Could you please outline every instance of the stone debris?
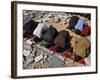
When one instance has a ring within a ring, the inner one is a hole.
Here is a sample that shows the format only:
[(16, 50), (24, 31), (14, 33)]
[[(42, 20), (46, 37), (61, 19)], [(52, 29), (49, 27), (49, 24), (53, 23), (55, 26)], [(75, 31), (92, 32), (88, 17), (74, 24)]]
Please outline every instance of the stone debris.
[(65, 62), (65, 64), (73, 63), (73, 60), (70, 59), (66, 59)]
[(23, 48), (27, 50), (31, 50), (31, 47), (28, 43), (24, 42), (23, 43)]
[(43, 21), (41, 18), (40, 20), (36, 20), (36, 22), (42, 23)]
[(51, 19), (47, 18), (42, 19), (43, 22), (47, 22)]
[(29, 57), (28, 58), (27, 56), (26, 61), (25, 60), (23, 66), (24, 64), (24, 69), (30, 66), (28, 65), (33, 62), (34, 62), (34, 59)]
[(65, 60), (65, 58), (57, 53), (55, 53), (56, 56), (63, 61)]
[(44, 60), (46, 60), (48, 56), (46, 55), (44, 55)]
[(30, 53), (30, 51), (28, 50), (23, 50), (23, 54), (24, 56), (28, 56)]
[(49, 52), (51, 56), (53, 53), (53, 51), (51, 51), (39, 45), (36, 45), (36, 47), (41, 49), (48, 53), (49, 55)]
[(52, 68), (61, 67), (65, 67), (64, 61), (60, 59), (55, 55), (52, 55), (50, 58), (49, 62), (49, 66)]
[(48, 16), (48, 18), (50, 18), (54, 17), (54, 14), (53, 13), (49, 13)]
[(28, 43), (30, 45), (32, 45), (32, 41), (29, 39), (25, 42)]
[(91, 65), (90, 59), (91, 61), (90, 56), (87, 56), (89, 57), (84, 59), (86, 63), (87, 66)]
[(35, 62), (38, 62), (43, 59), (43, 55), (39, 55), (41, 56), (38, 56), (34, 58)]
[(55, 17), (55, 22), (57, 23), (61, 21), (61, 18), (57, 17)]

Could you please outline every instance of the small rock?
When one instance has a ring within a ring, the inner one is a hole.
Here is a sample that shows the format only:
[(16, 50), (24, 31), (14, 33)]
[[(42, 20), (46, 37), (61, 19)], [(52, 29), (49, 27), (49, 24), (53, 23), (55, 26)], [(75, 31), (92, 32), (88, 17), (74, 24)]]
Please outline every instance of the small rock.
[(28, 16), (29, 14), (30, 13), (25, 13), (24, 11), (24, 16)]
[(63, 18), (63, 14), (59, 14), (57, 15), (59, 18)]
[(42, 66), (44, 63), (44, 61), (42, 59), (40, 63), (41, 63)]
[(24, 43), (23, 48), (24, 49), (31, 50), (32, 49), (31, 46), (26, 43)]
[(48, 18), (51, 18), (55, 16), (51, 13), (49, 13), (48, 16)]
[(36, 51), (36, 47), (34, 47), (32, 52), (34, 55)]
[(31, 53), (29, 56), (30, 58), (33, 57), (33, 58), (36, 57), (35, 53)]
[(57, 23), (61, 21), (61, 18), (57, 17), (55, 17), (55, 22)]
[(30, 51), (28, 50), (24, 50), (23, 53), (24, 56), (28, 56), (30, 53)]
[(56, 53), (55, 56), (64, 61), (66, 59), (64, 57)]
[(47, 22), (51, 19), (48, 18), (45, 18), (44, 17), (43, 22)]
[(30, 63), (34, 61), (34, 59), (29, 57), (28, 59), (27, 57), (27, 62)]
[(38, 56), (34, 58), (35, 62), (38, 62), (43, 59), (43, 55), (39, 55), (41, 56)]
[(44, 60), (47, 59), (48, 56), (46, 55), (44, 55)]
[(90, 56), (84, 59), (84, 61), (85, 61), (87, 66), (91, 65), (91, 63)]
[(66, 59), (65, 62), (65, 64), (73, 63), (73, 60), (70, 59)]
[(37, 17), (42, 18), (43, 18), (43, 15), (40, 15)]
[(42, 19), (38, 19), (40, 20), (34, 20), (37, 22), (42, 23), (43, 22)]
[(24, 61), (24, 66), (26, 66), (27, 68), (28, 64), (29, 64), (33, 62), (35, 60), (32, 58), (28, 58), (27, 56), (25, 63)]
[(29, 39), (25, 42), (28, 43), (30, 45), (32, 45), (32, 41)]
[(40, 13), (44, 14), (47, 12), (43, 11)]

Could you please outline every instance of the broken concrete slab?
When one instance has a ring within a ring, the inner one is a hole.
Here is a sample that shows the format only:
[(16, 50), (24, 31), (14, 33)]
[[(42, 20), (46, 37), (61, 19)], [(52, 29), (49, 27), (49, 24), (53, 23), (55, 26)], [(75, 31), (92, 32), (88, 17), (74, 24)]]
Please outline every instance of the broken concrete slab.
[(25, 42), (28, 43), (30, 45), (32, 45), (32, 41), (29, 39)]
[(34, 58), (35, 62), (38, 62), (43, 59), (43, 55), (39, 55), (41, 56), (38, 56)]
[(29, 50), (25, 50), (24, 48), (23, 53), (24, 54), (22, 55), (27, 56), (31, 53), (30, 52)]

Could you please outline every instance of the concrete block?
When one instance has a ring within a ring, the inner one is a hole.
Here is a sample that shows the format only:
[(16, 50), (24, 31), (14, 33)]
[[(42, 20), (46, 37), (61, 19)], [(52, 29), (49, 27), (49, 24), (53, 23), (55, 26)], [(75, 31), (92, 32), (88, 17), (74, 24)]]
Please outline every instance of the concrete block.
[(43, 55), (39, 55), (41, 56), (38, 56), (34, 58), (35, 62), (38, 62), (43, 59)]
[(28, 43), (30, 45), (32, 45), (32, 41), (29, 39), (25, 42)]
[(27, 57), (30, 53), (30, 51), (28, 50), (23, 50), (23, 55)]

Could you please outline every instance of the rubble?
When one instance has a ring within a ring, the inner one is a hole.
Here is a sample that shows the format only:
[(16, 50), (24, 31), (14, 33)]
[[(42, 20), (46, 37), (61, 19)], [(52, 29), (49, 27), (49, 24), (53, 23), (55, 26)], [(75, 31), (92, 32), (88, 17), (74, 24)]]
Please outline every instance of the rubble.
[(56, 56), (63, 61), (66, 59), (57, 53), (55, 53)]
[(36, 57), (35, 57), (34, 61), (35, 59), (35, 62), (38, 62), (43, 59), (43, 55), (41, 55)]
[(28, 50), (23, 50), (23, 54), (24, 56), (28, 56), (30, 53), (30, 51)]
[(55, 22), (57, 23), (61, 21), (61, 18), (57, 17), (55, 17)]
[(23, 49), (30, 50), (31, 50), (31, 46), (27, 43), (25, 42), (27, 41), (23, 41)]
[(44, 60), (46, 60), (48, 56), (46, 55), (44, 55)]
[(25, 42), (28, 43), (30, 45), (32, 45), (32, 41), (29, 39)]
[(48, 16), (48, 18), (50, 18), (54, 17), (54, 14), (53, 13), (49, 13)]

